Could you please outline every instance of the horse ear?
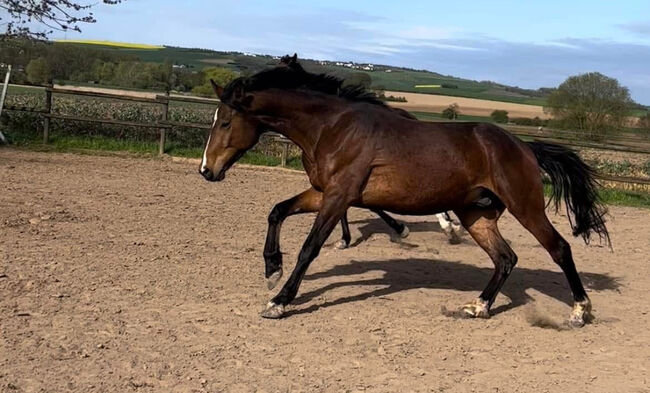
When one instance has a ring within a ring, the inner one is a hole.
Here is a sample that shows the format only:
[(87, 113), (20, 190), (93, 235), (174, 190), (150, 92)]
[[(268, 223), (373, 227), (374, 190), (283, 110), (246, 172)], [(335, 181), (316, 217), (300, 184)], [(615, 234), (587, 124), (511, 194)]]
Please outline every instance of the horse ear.
[(210, 82), (213, 89), (218, 98), (221, 98), (222, 94), (223, 94), (224, 88), (218, 85), (217, 84), (213, 79), (210, 79)]
[(244, 88), (242, 84), (238, 84), (235, 88), (233, 92), (231, 101), (232, 105), (244, 109), (250, 107), (253, 100), (253, 96), (246, 93)]
[(298, 58), (297, 57), (297, 53), (293, 53), (295, 54), (291, 57), (290, 64), (294, 64), (297, 63)]

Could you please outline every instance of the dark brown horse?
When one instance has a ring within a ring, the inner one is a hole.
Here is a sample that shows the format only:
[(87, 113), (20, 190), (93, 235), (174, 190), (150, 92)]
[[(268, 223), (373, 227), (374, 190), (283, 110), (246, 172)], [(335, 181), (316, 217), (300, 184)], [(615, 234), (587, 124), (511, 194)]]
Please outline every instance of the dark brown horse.
[(546, 216), (541, 171), (547, 172), (553, 187), (552, 200), (558, 205), (562, 199), (566, 204), (574, 234), (588, 241), (592, 231), (609, 241), (603, 218), (605, 211), (599, 201), (593, 172), (575, 153), (563, 147), (539, 142), (524, 143), (496, 125), (481, 123), (427, 123), (404, 117), (359, 87), (342, 88), (340, 80), (331, 76), (314, 74), (291, 67), (276, 67), (232, 82), (224, 88), (215, 85), (215, 90), (223, 104), (209, 138), (201, 174), (209, 181), (223, 181), (226, 172), (259, 138), (261, 131), (270, 130), (282, 133), (302, 149), (309, 179), (312, 187), (276, 206), (270, 217), (265, 253), (267, 279), (281, 271), (282, 262), (279, 244), (279, 232), (282, 221), (289, 215), (308, 212), (319, 212), (302, 248), (293, 272), (279, 293), (268, 304), (261, 316), (268, 318), (280, 318), (296, 294), (309, 265), (317, 256), (323, 244), (349, 207), (380, 209), (406, 215), (425, 215), (453, 210), (474, 239), (487, 253), (495, 264), (495, 273), (477, 300), (462, 307), (461, 311), (470, 317), (487, 317), (497, 294), (517, 262), (517, 257), (498, 231), (497, 221), (506, 208), (536, 238), (565, 273), (574, 297), (574, 305), (569, 321), (573, 326), (582, 326), (590, 317), (591, 304), (578, 275), (569, 245), (553, 227)]

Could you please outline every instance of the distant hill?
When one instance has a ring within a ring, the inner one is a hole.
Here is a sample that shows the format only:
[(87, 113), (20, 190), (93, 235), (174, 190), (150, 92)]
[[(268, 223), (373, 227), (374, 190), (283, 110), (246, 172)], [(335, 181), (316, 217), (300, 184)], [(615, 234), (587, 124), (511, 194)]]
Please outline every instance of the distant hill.
[[(335, 62), (301, 59), (304, 67), (313, 72), (327, 72), (344, 78), (353, 73), (364, 73), (370, 76), (372, 86), (394, 91), (414, 92), (431, 94), (474, 98), (535, 105), (543, 105), (550, 89), (529, 90), (488, 81), (476, 81), (448, 76), (425, 70), (417, 70), (386, 65), (368, 64), (358, 64), (342, 61)], [(199, 70), (205, 67), (218, 66), (235, 70), (244, 74), (251, 74), (277, 63), (277, 57), (236, 52), (223, 52), (206, 49), (119, 43), (107, 41), (66, 41), (65, 44), (89, 46), (136, 56), (143, 61), (162, 63), (167, 61), (172, 63), (177, 67)], [(416, 84), (427, 86), (416, 88)]]

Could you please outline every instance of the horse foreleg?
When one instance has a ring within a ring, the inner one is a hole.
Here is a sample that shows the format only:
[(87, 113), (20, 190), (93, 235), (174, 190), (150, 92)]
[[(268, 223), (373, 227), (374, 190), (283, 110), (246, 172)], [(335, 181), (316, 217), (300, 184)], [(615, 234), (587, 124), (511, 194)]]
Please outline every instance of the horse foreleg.
[(324, 243), (345, 213), (348, 207), (345, 199), (341, 197), (336, 197), (332, 198), (324, 198), (319, 212), (312, 228), (299, 254), (297, 263), (291, 275), (279, 293), (267, 305), (266, 309), (260, 315), (265, 318), (280, 318), (284, 314), (285, 306), (295, 299), (301, 282), (310, 264), (318, 255)]
[(279, 242), (282, 223), (289, 216), (297, 214), (317, 211), (320, 207), (322, 194), (314, 189), (311, 188), (299, 194), (275, 205), (268, 217), (268, 230), (264, 249), (265, 269), (265, 276), (267, 280), (267, 285), (269, 289), (273, 289), (281, 278), (283, 273), (282, 266), (282, 255)]

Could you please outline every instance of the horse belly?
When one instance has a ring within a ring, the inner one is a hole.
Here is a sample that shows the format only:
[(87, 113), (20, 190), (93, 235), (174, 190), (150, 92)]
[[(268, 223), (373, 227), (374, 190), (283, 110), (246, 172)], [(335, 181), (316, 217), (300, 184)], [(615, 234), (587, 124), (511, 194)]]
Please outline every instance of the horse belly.
[(360, 205), (364, 207), (382, 209), (400, 214), (413, 215), (426, 215), (448, 210), (463, 205), (466, 198), (472, 187), (469, 179), (459, 173), (439, 172), (432, 168), (410, 168), (384, 167), (374, 169), (362, 193)]

